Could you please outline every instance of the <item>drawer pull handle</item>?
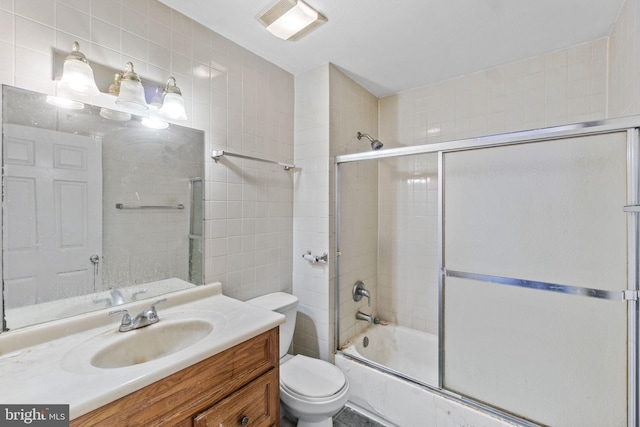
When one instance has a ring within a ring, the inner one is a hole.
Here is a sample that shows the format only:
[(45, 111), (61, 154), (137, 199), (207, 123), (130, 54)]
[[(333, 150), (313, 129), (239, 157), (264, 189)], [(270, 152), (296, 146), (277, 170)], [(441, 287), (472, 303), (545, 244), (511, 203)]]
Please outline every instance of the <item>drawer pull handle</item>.
[(241, 420), (240, 422), (242, 426), (245, 426), (249, 424), (249, 418), (248, 416), (244, 416)]

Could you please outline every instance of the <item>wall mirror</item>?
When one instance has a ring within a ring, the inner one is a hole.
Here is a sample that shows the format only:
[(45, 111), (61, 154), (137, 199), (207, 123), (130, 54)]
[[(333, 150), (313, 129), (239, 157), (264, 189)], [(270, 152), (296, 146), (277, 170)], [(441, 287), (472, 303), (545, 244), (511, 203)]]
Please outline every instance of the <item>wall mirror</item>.
[(60, 108), (49, 103), (47, 95), (3, 85), (2, 96), (2, 307), (3, 331), (71, 316), (128, 302), (152, 298), (203, 283), (204, 185), (204, 132), (171, 124), (165, 129), (147, 128), (142, 117), (85, 104), (76, 104), (77, 109)]

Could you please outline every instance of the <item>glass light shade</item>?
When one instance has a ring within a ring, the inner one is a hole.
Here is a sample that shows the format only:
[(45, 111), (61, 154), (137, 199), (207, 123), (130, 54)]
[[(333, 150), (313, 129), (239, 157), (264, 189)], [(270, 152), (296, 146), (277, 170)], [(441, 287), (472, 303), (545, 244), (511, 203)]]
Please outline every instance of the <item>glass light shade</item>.
[(64, 61), (63, 68), (63, 74), (58, 85), (59, 89), (64, 92), (70, 92), (86, 96), (94, 96), (100, 94), (95, 82), (93, 72), (89, 64), (79, 59), (70, 56)]
[(119, 105), (126, 108), (136, 110), (147, 110), (148, 108), (144, 93), (144, 89), (140, 81), (124, 79), (122, 79), (120, 83), (120, 89), (119, 94), (115, 102)]
[(84, 103), (68, 99), (69, 98), (48, 95), (46, 98), (46, 102), (49, 104), (60, 108), (77, 110), (84, 108)]
[(127, 121), (131, 120), (131, 114), (125, 112), (117, 111), (103, 107), (101, 107), (99, 114), (100, 116), (109, 120), (118, 121)]
[(141, 124), (146, 127), (149, 128), (159, 130), (166, 129), (169, 127), (169, 123), (160, 120), (156, 118), (151, 117), (149, 118), (142, 118), (141, 120)]
[(171, 119), (176, 120), (186, 120), (187, 117), (184, 105), (184, 100), (180, 94), (174, 93), (165, 93), (163, 104), (159, 112), (161, 116)]

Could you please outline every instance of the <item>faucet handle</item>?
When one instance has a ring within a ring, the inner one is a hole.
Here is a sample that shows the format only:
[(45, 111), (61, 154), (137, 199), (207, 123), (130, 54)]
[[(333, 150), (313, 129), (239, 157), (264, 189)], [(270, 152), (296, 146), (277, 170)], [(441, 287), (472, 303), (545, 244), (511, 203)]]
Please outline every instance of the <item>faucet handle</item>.
[(361, 300), (363, 296), (367, 298), (368, 302), (368, 307), (372, 306), (371, 305), (371, 299), (369, 291), (365, 290), (365, 285), (362, 281), (358, 280), (354, 285), (352, 292), (353, 300), (357, 302)]
[(120, 310), (110, 311), (108, 316), (114, 316), (120, 314), (124, 314), (122, 318), (121, 325), (122, 326), (127, 326), (131, 325), (132, 321), (127, 309), (122, 309)]
[(164, 298), (157, 301), (151, 305), (151, 309), (154, 311), (156, 311), (155, 305), (159, 304), (163, 303), (167, 301), (167, 298)]
[(158, 317), (155, 305), (160, 304), (165, 302), (168, 300), (165, 298), (159, 300), (152, 304), (150, 308), (146, 311), (147, 316), (150, 321), (155, 322), (159, 320)]

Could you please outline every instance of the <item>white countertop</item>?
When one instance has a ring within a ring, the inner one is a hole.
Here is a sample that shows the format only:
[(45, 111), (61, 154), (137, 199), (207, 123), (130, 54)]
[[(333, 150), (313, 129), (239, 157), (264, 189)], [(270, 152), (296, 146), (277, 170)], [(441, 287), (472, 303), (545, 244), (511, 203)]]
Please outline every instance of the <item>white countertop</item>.
[[(221, 284), (215, 283), (169, 294), (167, 303), (157, 306), (160, 321), (181, 317), (192, 312), (194, 317), (210, 315), (216, 319), (214, 329), (210, 336), (180, 351), (148, 362), (122, 368), (102, 369), (91, 366), (88, 360), (79, 362), (87, 348), (87, 343), (98, 342), (103, 335), (106, 339), (113, 334), (126, 334), (131, 332), (116, 332), (121, 319), (108, 316), (109, 309), (5, 333), (0, 335), (0, 401), (4, 404), (69, 404), (71, 420), (93, 410), (271, 329), (284, 322), (284, 315), (262, 309), (222, 295)], [(150, 300), (122, 305), (117, 308), (127, 308), (133, 316), (149, 306), (155, 300)]]

